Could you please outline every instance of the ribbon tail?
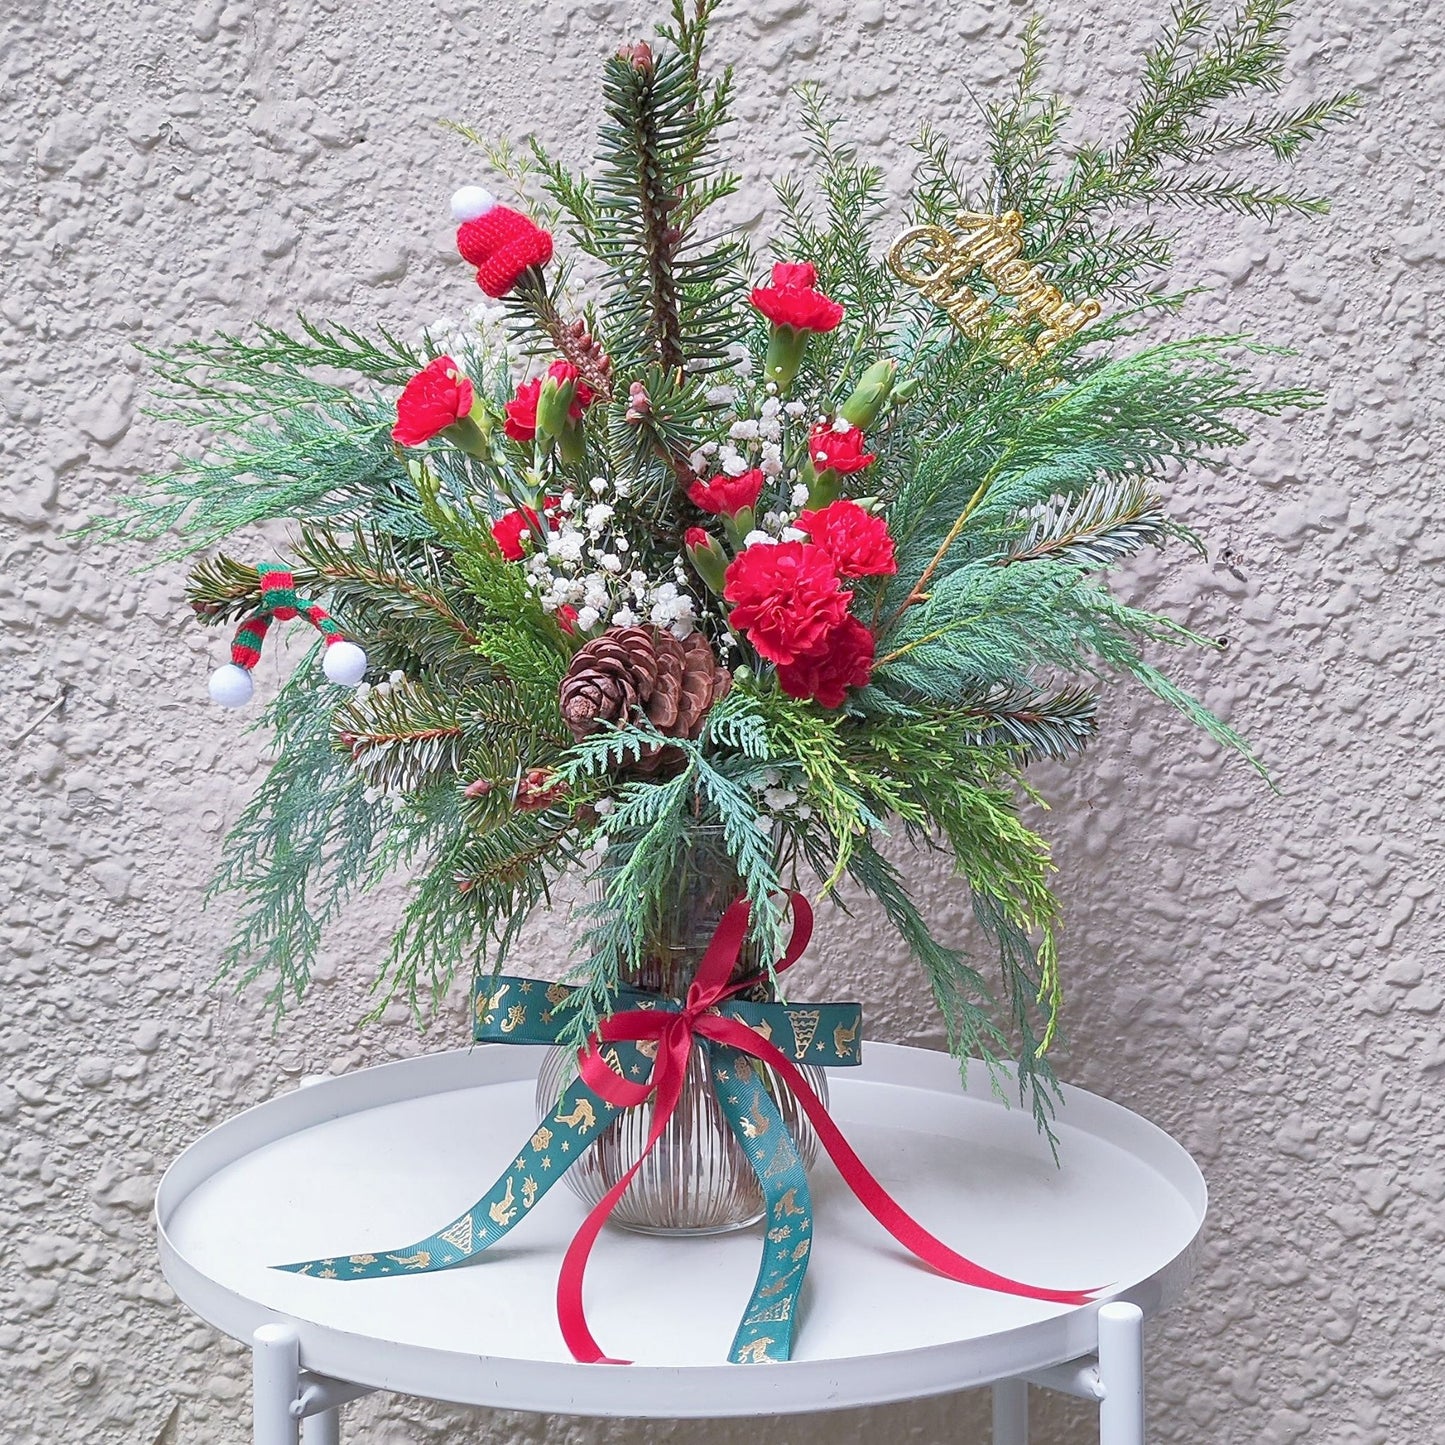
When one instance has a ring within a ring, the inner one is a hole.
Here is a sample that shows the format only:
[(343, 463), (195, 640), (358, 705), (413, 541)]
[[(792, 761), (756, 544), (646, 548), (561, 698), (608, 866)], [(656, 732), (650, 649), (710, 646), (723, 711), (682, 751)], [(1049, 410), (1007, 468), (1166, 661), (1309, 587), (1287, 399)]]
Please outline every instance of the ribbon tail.
[(745, 1054), (724, 1044), (713, 1044), (708, 1047), (713, 1085), (722, 1110), (758, 1178), (765, 1202), (765, 1232), (758, 1276), (728, 1354), (730, 1362), (748, 1364), (779, 1362), (790, 1358), (798, 1304), (811, 1251), (812, 1210), (805, 1166), (772, 1096)]
[(649, 1135), (636, 1161), (590, 1212), (568, 1246), (558, 1278), (556, 1305), (558, 1320), (566, 1345), (579, 1363), (627, 1364), (632, 1362), (606, 1355), (592, 1334), (585, 1315), (584, 1290), (586, 1267), (598, 1234), (662, 1134), (680, 1099), (683, 1079), (680, 1069), (660, 1084), (652, 1102), (653, 1113)]
[(744, 1026), (724, 1018), (709, 1018), (707, 1034), (719, 1042), (730, 1043), (767, 1062), (787, 1081), (845, 1182), (872, 1216), (906, 1249), (947, 1277), (972, 1286), (1045, 1302), (1076, 1306), (1091, 1302), (1097, 1290), (1055, 1290), (1038, 1287), (995, 1273), (962, 1256), (927, 1231), (888, 1194), (855, 1153), (800, 1070), (782, 1052)]
[(350, 1280), (439, 1271), (465, 1263), (506, 1235), (530, 1210), (581, 1153), (611, 1122), (617, 1109), (597, 1095), (579, 1079), (568, 1088), (552, 1113), (543, 1119), (512, 1165), (470, 1209), (433, 1234), (400, 1248), (272, 1266), (278, 1270), (329, 1279)]

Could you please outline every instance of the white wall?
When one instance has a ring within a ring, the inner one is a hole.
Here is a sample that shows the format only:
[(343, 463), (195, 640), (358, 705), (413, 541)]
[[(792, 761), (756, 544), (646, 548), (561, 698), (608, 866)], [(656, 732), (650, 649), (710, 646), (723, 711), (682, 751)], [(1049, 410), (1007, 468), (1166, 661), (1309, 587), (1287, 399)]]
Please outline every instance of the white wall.
[[(224, 831), (259, 776), (260, 746), (203, 699), (221, 641), (186, 622), (179, 565), (136, 577), (126, 557), (76, 549), (63, 533), (164, 456), (163, 431), (140, 415), (139, 341), (159, 344), (296, 311), (411, 329), (476, 297), (450, 246), (444, 199), (474, 169), (437, 117), (461, 117), (500, 137), (537, 129), (571, 150), (592, 127), (599, 57), (645, 28), (646, 7), (600, 0), (528, 8), (462, 0), (401, 6), (373, 0), (11, 1), (0, 14), (0, 161), (5, 177), (0, 472), (0, 692), (5, 714), (0, 1046), (0, 1195), (7, 1246), (0, 1274), (0, 1432), (6, 1440), (152, 1443), (174, 1406), (173, 1441), (233, 1445), (247, 1437), (246, 1361), (173, 1302), (156, 1269), (147, 1207), (163, 1164), (203, 1127), (321, 1067), (349, 1067), (464, 1039), (460, 1008), (420, 1041), (402, 1019), (358, 1032), (364, 983), (397, 894), (376, 898), (340, 931), (313, 1003), (273, 1036), (257, 995), (234, 1000), (207, 992), (228, 914), (200, 897)], [(1436, 1150), (1444, 1063), (1436, 920), (1442, 763), (1441, 528), (1433, 507), (1440, 400), (1439, 168), (1445, 101), (1439, 20), (1402, 0), (1310, 0), (1296, 34), (1297, 100), (1351, 82), (1369, 101), (1360, 126), (1307, 159), (1306, 179), (1338, 198), (1326, 224), (1202, 224), (1180, 274), (1215, 282), (1193, 325), (1258, 330), (1299, 350), (1272, 371), (1320, 387), (1327, 405), (1292, 426), (1269, 424), (1227, 473), (1179, 485), (1193, 521), (1232, 566), (1165, 559), (1140, 571), (1145, 594), (1232, 645), (1187, 667), (1210, 701), (1257, 741), (1279, 776), (1278, 798), (1132, 693), (1111, 693), (1104, 743), (1087, 759), (1047, 777), (1069, 914), (1069, 1078), (1140, 1110), (1189, 1144), (1211, 1177), (1214, 1219), (1192, 1300), (1153, 1331), (1152, 1413), (1158, 1445), (1445, 1443), (1441, 1310), (1445, 1167)], [(964, 82), (986, 95), (1002, 83), (1026, 8), (1000, 0), (946, 7), (909, 0), (769, 0), (727, 6), (717, 48), (740, 64), (741, 160), (751, 179), (736, 215), (767, 228), (766, 176), (803, 150), (781, 107), (791, 82), (820, 76), (852, 111), (849, 129), (897, 177), (919, 121), (976, 136)], [(380, 1442), (752, 1440), (751, 1426), (623, 1428), (428, 1410), (397, 1400), (356, 1408), (353, 1438)], [(914, 976), (883, 931), (867, 920), (816, 945), (816, 987), (862, 990), (874, 1037), (936, 1040)], [(1061, 85), (1107, 99), (1160, 8), (1130, 0), (1054, 5)], [(772, 1439), (981, 1440), (978, 1399), (788, 1423)], [(1049, 1406), (1040, 1440), (1091, 1439), (1083, 1412)], [(946, 880), (919, 867), (917, 880), (961, 931), (966, 908)], [(63, 682), (68, 705), (13, 747), (10, 742)], [(542, 964), (559, 937), (538, 922), (532, 958)]]

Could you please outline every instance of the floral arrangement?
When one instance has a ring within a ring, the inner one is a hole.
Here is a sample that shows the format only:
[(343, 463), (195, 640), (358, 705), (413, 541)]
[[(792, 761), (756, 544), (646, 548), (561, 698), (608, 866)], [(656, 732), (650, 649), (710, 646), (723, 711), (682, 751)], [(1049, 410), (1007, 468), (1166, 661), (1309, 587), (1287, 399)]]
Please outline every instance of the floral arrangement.
[[(240, 628), (211, 694), (228, 706), (246, 702), (268, 623), (297, 616), (319, 629), (326, 668), (297, 667), (268, 704), (275, 761), (228, 841), (217, 885), (246, 899), (229, 963), (244, 982), (268, 974), (277, 1008), (304, 993), (322, 930), (348, 896), (397, 866), (418, 877), (376, 988), (424, 1013), (444, 999), (458, 970), (494, 971), (562, 875), (593, 875), (569, 1003), (573, 1041), (588, 1038), (663, 926), (671, 881), (699, 829), (721, 833), (762, 960), (777, 958), (786, 889), (874, 898), (928, 978), (956, 1053), (1012, 1061), (1044, 1125), (1052, 1080), (1046, 1054), (1059, 1018), (1058, 911), (1047, 844), (1023, 818), (1030, 761), (1071, 756), (1094, 737), (1099, 679), (1123, 673), (1248, 759), (1246, 745), (1149, 660), (1162, 647), (1214, 644), (1110, 591), (1110, 571), (1140, 548), (1198, 541), (1165, 507), (1166, 480), (1180, 467), (1218, 463), (1243, 436), (1241, 420), (1307, 404), (1305, 390), (1257, 385), (1240, 338), (1150, 341), (1146, 326), (1181, 302), (1158, 283), (1171, 258), (1171, 208), (1212, 206), (1266, 217), (1324, 206), (1240, 170), (1242, 156), (1286, 160), (1349, 107), (1338, 95), (1295, 109), (1243, 109), (1282, 83), (1285, 5), (1253, 3), (1221, 23), (1201, 3), (1178, 9), (1148, 53), (1117, 140), (1064, 143), (1065, 105), (1040, 89), (1041, 34), (1031, 26), (1015, 90), (981, 111), (987, 166), (971, 179), (941, 137), (925, 131), (905, 211), (886, 207), (881, 174), (840, 139), (817, 90), (798, 95), (818, 174), (777, 183), (770, 265), (714, 215), (738, 182), (719, 157), (732, 77), (707, 78), (702, 50), (714, 0), (678, 5), (668, 26), (605, 61), (599, 160), (577, 176), (542, 147), (488, 153), (514, 204), (469, 185), (453, 197), (458, 249), (488, 299), (453, 336), (432, 329), (421, 344), (314, 322), (188, 345), (153, 358), (166, 417), (208, 433), (210, 449), (152, 481), (104, 531), (202, 553), (255, 522), (292, 523), (286, 563), (207, 555), (193, 566), (189, 597), (202, 623)], [(1000, 956), (997, 977), (931, 933), (883, 839), (889, 834), (947, 852)]]

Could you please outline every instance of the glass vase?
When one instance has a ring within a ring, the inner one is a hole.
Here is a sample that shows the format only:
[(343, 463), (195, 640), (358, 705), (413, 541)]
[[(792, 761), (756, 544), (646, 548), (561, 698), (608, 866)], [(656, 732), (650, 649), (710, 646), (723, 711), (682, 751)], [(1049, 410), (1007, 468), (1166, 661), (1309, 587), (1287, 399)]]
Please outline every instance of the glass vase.
[[(764, 1203), (756, 1174), (733, 1133), (712, 1086), (703, 1044), (694, 1042), (678, 1107), (611, 1216), (612, 1222), (635, 1232), (659, 1235), (716, 1234), (746, 1227), (764, 1217)], [(659, 899), (645, 960), (624, 982), (640, 989), (682, 1001), (725, 908), (744, 892), (718, 830), (699, 830), (683, 857), (667, 899)], [(572, 1192), (590, 1206), (595, 1205), (638, 1159), (652, 1127), (652, 1105), (647, 1103), (624, 1111), (570, 1167), (564, 1177)], [(815, 1160), (819, 1143), (795, 1097), (768, 1066), (754, 1060), (757, 1073), (769, 1091), (806, 1167)], [(570, 1050), (556, 1046), (548, 1051), (539, 1075), (536, 1095), (539, 1113), (549, 1111), (575, 1073), (575, 1059)], [(736, 981), (760, 971), (755, 948), (746, 944), (731, 977)], [(828, 1095), (824, 1070), (804, 1067), (810, 1085), (826, 1104)], [(774, 997), (766, 982), (744, 996), (759, 1000)]]

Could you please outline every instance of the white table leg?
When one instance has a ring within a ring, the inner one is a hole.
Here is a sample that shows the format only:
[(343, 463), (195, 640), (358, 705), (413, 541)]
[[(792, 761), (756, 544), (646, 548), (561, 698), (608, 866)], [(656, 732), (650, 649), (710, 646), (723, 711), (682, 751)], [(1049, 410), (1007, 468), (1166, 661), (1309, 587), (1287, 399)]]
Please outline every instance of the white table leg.
[(299, 1341), (295, 1329), (289, 1325), (274, 1323), (258, 1327), (253, 1336), (253, 1445), (299, 1445), (298, 1419), (291, 1412), (299, 1392)]
[(998, 1382), (992, 1386), (992, 1445), (1028, 1445), (1028, 1385), (1024, 1379), (1011, 1379)]
[(1143, 1386), (1143, 1315), (1139, 1307), (1128, 1303), (1114, 1302), (1102, 1306), (1098, 1313), (1098, 1367), (1104, 1393), (1100, 1403), (1100, 1445), (1145, 1445), (1145, 1428)]
[(302, 1427), (302, 1445), (340, 1445), (340, 1408), (333, 1408), (305, 1418)]

